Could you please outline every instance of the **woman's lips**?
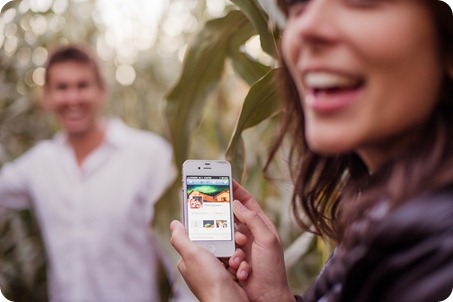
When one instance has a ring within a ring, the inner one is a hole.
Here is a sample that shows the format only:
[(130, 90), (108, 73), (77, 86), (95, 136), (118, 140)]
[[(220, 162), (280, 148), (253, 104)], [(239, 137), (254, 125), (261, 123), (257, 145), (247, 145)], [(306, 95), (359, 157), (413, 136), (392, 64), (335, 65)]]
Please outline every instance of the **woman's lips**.
[(347, 107), (358, 99), (358, 96), (364, 88), (365, 82), (361, 77), (358, 77), (331, 72), (322, 71), (320, 72), (308, 72), (304, 74), (305, 95), (304, 100), (305, 104), (314, 110), (314, 111), (326, 113), (336, 111)]

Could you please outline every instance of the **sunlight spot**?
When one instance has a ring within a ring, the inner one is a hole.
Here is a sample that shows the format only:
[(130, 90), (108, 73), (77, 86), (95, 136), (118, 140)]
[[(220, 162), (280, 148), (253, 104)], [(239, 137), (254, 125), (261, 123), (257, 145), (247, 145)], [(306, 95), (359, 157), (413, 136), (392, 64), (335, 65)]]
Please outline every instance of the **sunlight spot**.
[(42, 67), (38, 67), (33, 71), (32, 78), (34, 83), (39, 86), (43, 86), (45, 81), (45, 69)]
[(135, 69), (132, 66), (128, 65), (122, 65), (117, 68), (115, 75), (116, 80), (122, 85), (124, 86), (128, 86), (132, 84), (135, 81), (136, 75)]

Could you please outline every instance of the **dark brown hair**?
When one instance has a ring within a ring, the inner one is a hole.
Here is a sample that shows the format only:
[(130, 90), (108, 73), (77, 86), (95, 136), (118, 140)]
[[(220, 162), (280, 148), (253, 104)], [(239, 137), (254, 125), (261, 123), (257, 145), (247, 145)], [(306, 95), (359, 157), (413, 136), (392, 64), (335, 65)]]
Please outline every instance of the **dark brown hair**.
[[(304, 134), (304, 114), (298, 92), (285, 63), (282, 59), (282, 68), (278, 76), (279, 90), (282, 101), (281, 131), (271, 151), (267, 167), (286, 137), (290, 137), (291, 144), (289, 158), (289, 167), (294, 185), (292, 200), (292, 207), (297, 221), (304, 229), (323, 236), (337, 243), (343, 240), (344, 234), (352, 222), (356, 221), (365, 211), (384, 198), (389, 201), (390, 208), (397, 207), (415, 195), (424, 192), (437, 190), (453, 184), (453, 82), (446, 69), (437, 106), (426, 126), (420, 132), (419, 139), (415, 143), (417, 148), (409, 148), (397, 157), (392, 159), (371, 176), (361, 159), (354, 153), (326, 156), (318, 154), (309, 149)], [(442, 1), (426, 0), (437, 26), (442, 58), (445, 58), (445, 66), (453, 66), (453, 17), (449, 6)]]
[(69, 44), (67, 45), (59, 46), (52, 51), (46, 64), (46, 73), (45, 78), (46, 86), (49, 82), (49, 69), (56, 64), (66, 62), (75, 62), (87, 65), (91, 67), (95, 73), (96, 79), (100, 87), (105, 87), (105, 82), (101, 74), (100, 67), (97, 57), (89, 47), (81, 44)]

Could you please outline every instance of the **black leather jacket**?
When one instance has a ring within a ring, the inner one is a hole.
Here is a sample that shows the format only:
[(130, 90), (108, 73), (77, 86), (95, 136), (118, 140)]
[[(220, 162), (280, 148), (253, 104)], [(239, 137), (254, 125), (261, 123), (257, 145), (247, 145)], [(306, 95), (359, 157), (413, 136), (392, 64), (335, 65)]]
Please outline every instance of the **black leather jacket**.
[(296, 296), (297, 301), (310, 302), (314, 301), (331, 302), (378, 302), (436, 302), (445, 300), (453, 290), (453, 190), (449, 189), (433, 194), (425, 194), (407, 202), (395, 210), (390, 212), (377, 209), (363, 221), (358, 222), (351, 228), (352, 244), (347, 248), (341, 245), (336, 250), (313, 285), (307, 292), (303, 298)]

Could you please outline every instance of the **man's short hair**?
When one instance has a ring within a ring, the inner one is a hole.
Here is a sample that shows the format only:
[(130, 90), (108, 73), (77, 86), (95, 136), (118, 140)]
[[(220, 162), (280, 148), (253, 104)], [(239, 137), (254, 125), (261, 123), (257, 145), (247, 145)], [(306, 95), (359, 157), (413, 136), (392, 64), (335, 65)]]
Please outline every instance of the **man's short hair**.
[(96, 79), (100, 87), (105, 87), (105, 82), (100, 70), (100, 65), (97, 57), (94, 53), (90, 47), (84, 45), (78, 44), (69, 44), (56, 47), (50, 54), (46, 66), (45, 82), (47, 86), (49, 82), (49, 71), (55, 64), (67, 62), (75, 62), (88, 65), (92, 68), (95, 73)]

